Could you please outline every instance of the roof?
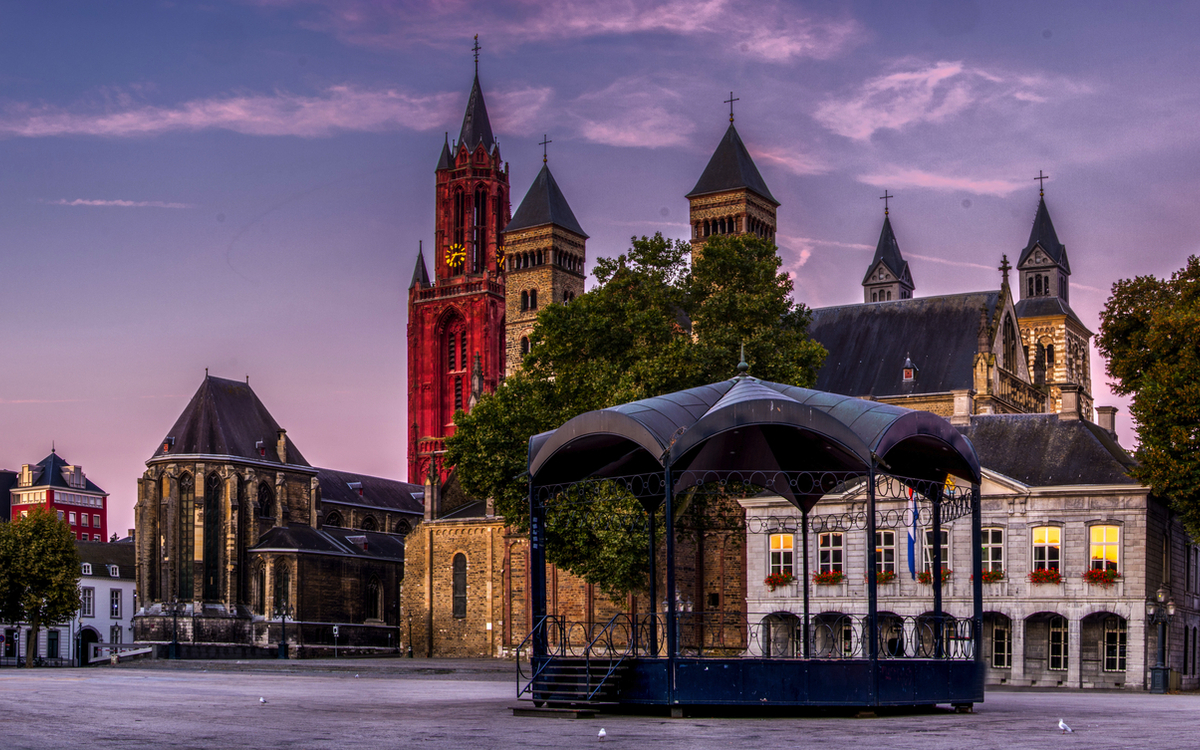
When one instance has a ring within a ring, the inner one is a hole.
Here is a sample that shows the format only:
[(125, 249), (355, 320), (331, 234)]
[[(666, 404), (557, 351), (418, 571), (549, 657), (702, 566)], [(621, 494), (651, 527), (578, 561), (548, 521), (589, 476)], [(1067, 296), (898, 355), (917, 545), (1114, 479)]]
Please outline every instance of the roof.
[[(823, 345), (828, 352), (815, 384), (817, 389), (857, 397), (937, 393), (974, 387), (973, 363), (977, 352), (981, 310), (986, 308), (989, 321), (994, 321), (1002, 293), (997, 290), (814, 309), (809, 329), (812, 338)], [(919, 371), (912, 383), (903, 383), (903, 364), (909, 357)]]
[(486, 150), (491, 151), (495, 144), (480, 85), (478, 75), (476, 74), (468, 101), (458, 142), (469, 150), (473, 151), (479, 143), (483, 144)]
[(1029, 486), (1049, 486), (1111, 484), (1139, 484), (1127, 473), (1136, 463), (1117, 443), (1109, 432), (1086, 420), (1061, 420), (1057, 414), (972, 416), (970, 423), (959, 428), (974, 446), (982, 466)]
[[(329, 527), (315, 529), (305, 524), (292, 523), (284, 526), (269, 529), (249, 551), (279, 550), (388, 560), (402, 562), (404, 558), (404, 543), (402, 537), (388, 533)], [(357, 537), (366, 541), (366, 550), (354, 542), (351, 537)]]
[[(948, 472), (978, 482), (979, 466), (971, 445), (945, 420), (934, 415), (884, 403), (738, 376), (733, 379), (578, 415), (554, 431), (531, 437), (529, 447), (529, 471), (536, 486), (573, 483), (587, 478), (658, 474), (667, 463), (681, 475), (673, 487), (676, 493), (701, 481), (697, 477), (763, 476), (763, 485), (796, 503), (809, 507), (830, 488), (809, 484), (805, 490), (780, 479), (781, 473), (799, 471), (865, 473), (878, 456), (899, 476), (943, 480)], [(644, 501), (662, 498), (662, 485), (647, 481), (630, 488)]]
[(1052, 296), (1031, 297), (1023, 299), (1016, 303), (1014, 308), (1018, 318), (1030, 318), (1048, 316), (1064, 315), (1073, 320), (1085, 330), (1089, 330), (1065, 301), (1056, 295)]
[[(161, 441), (150, 460), (171, 456), (194, 454), (239, 457), (259, 462), (280, 463), (276, 449), (277, 435), (280, 427), (247, 383), (207, 376), (183, 412), (166, 435), (175, 439), (168, 454), (164, 452)], [(310, 466), (289, 438), (285, 437), (287, 465)], [(259, 440), (265, 444), (265, 454), (261, 455), (256, 445)]]
[(9, 470), (0, 470), (0, 521), (10, 518), (11, 508), (11, 489), (16, 486), (18, 476), (17, 472)]
[(1065, 272), (1069, 274), (1070, 269), (1064, 245), (1059, 240), (1048, 211), (1044, 197), (1041, 196), (1030, 235), (1028, 243), (1022, 251), (1017, 265), (1019, 269), (1024, 267), (1035, 247), (1040, 246), (1050, 259), (1062, 267)]
[(694, 188), (685, 197), (690, 198), (708, 194), (743, 188), (752, 191), (777, 206), (780, 204), (771, 194), (733, 124), (731, 123)]
[(417, 258), (411, 283), (408, 289), (419, 288), (426, 288), (430, 286), (430, 281), (425, 261), (423, 255), (423, 248), (419, 247), (418, 258)]
[(91, 563), (93, 572), (92, 577), (109, 577), (106, 566), (114, 565), (118, 566), (118, 579), (136, 579), (135, 553), (136, 549), (132, 542), (119, 542), (115, 543), (75, 541), (76, 548), (83, 563)]
[(450, 150), (447, 133), (445, 136), (445, 140), (436, 169), (438, 171), (449, 169), (453, 166), (453, 158)]
[[(423, 513), (424, 486), (395, 480), (317, 467), (317, 478), (320, 486), (322, 503), (336, 503), (361, 506), (368, 506), (410, 513)], [(361, 483), (362, 494), (350, 487), (349, 483)]]
[(866, 286), (871, 280), (871, 273), (881, 261), (897, 279), (911, 284), (911, 276), (908, 263), (903, 259), (889, 219), (886, 215), (885, 220), (882, 228), (875, 255), (862, 282)]
[(585, 238), (589, 237), (582, 229), (549, 169), (546, 163), (542, 168), (504, 231), (509, 232), (550, 224), (559, 226)]
[[(70, 489), (82, 489), (70, 486), (63, 476), (63, 469), (71, 464), (63, 460), (53, 449), (52, 453), (36, 465), (42, 467), (42, 471), (29, 486), (34, 487), (48, 487)], [(107, 493), (85, 477), (85, 491), (103, 494)]]

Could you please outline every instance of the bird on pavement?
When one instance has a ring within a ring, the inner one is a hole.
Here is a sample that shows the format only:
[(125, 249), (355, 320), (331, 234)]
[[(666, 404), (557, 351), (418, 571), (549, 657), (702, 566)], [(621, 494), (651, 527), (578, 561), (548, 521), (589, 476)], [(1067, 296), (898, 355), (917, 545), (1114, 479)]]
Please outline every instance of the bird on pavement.
[(260, 703), (263, 704), (267, 703), (265, 697), (260, 697)]
[(599, 729), (598, 737), (601, 742), (605, 739), (607, 733), (606, 732), (604, 728)]
[(1070, 727), (1060, 718), (1058, 725), (1063, 734), (1069, 733), (1073, 733), (1073, 729)]

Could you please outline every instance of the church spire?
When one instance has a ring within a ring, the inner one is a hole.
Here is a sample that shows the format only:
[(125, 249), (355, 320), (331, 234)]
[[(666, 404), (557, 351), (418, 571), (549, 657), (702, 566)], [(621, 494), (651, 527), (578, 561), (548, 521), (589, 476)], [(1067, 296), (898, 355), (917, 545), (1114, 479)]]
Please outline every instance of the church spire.
[(911, 298), (915, 287), (908, 264), (902, 257), (890, 220), (890, 216), (886, 214), (874, 257), (862, 282), (865, 302), (876, 302)]
[(780, 205), (774, 198), (762, 177), (731, 120), (727, 130), (694, 188), (685, 197), (690, 199), (709, 194), (741, 189), (749, 190), (768, 201), (776, 207)]
[(448, 135), (447, 131), (444, 136), (445, 138), (443, 147), (436, 169), (436, 171), (446, 170), (451, 168), (453, 164), (453, 157), (449, 146)]
[(430, 287), (430, 282), (424, 257), (423, 256), (423, 247), (419, 242), (419, 251), (411, 283), (409, 289), (423, 289)]
[(494, 148), (495, 143), (477, 73), (476, 73), (465, 113), (458, 141), (463, 146), (472, 151), (481, 143), (489, 153)]
[(518, 208), (509, 224), (504, 228), (505, 234), (517, 231), (550, 224), (556, 225), (584, 238), (589, 237), (580, 226), (567, 201), (549, 169), (548, 165), (544, 162), (543, 166)]

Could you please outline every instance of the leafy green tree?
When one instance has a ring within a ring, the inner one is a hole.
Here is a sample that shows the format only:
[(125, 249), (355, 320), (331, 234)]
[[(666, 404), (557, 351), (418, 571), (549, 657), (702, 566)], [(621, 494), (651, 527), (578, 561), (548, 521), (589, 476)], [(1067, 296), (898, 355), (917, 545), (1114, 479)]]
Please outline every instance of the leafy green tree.
[(1139, 444), (1136, 454), (1139, 464), (1130, 473), (1151, 487), (1156, 494), (1169, 500), (1192, 536), (1200, 538), (1200, 259), (1192, 255), (1184, 267), (1165, 280), (1146, 275), (1117, 282), (1102, 313), (1098, 349), (1107, 359), (1106, 372), (1115, 379), (1114, 393), (1133, 396), (1130, 413), (1138, 428)]
[(74, 536), (65, 522), (59, 520), (55, 514), (43, 507), (7, 523), (0, 523), (0, 621), (27, 622), (30, 626), (25, 666), (32, 666), (38, 634), (41, 628), (68, 620), (80, 607), (79, 579), (80, 575), (80, 558), (75, 545)]
[[(634, 239), (627, 254), (597, 260), (594, 270), (597, 286), (566, 305), (549, 305), (539, 313), (522, 372), (507, 379), (494, 393), (483, 396), (471, 412), (455, 414), (456, 434), (447, 441), (447, 462), (455, 467), (464, 490), (477, 497), (493, 497), (498, 512), (523, 532), (528, 526), (527, 447), (529, 436), (555, 428), (580, 413), (731, 378), (743, 344), (753, 376), (800, 386), (811, 386), (824, 357), (824, 349), (808, 337), (809, 310), (791, 299), (792, 285), (773, 244), (751, 236), (710, 238), (693, 265), (689, 260), (690, 246), (658, 235)], [(547, 523), (547, 553), (551, 562), (598, 585), (607, 595), (617, 596), (646, 587), (647, 562), (644, 514), (632, 498), (616, 496), (611, 500), (572, 507), (570, 512), (552, 514)]]

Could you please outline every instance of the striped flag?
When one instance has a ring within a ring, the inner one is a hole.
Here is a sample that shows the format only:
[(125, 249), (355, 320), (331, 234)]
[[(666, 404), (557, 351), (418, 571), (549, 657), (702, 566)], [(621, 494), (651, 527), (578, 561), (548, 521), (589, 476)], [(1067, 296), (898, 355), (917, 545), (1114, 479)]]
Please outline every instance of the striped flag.
[(908, 565), (912, 580), (916, 581), (916, 541), (918, 525), (918, 510), (917, 501), (912, 488), (908, 488), (909, 500), (909, 509), (911, 518), (908, 530)]

